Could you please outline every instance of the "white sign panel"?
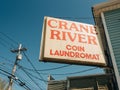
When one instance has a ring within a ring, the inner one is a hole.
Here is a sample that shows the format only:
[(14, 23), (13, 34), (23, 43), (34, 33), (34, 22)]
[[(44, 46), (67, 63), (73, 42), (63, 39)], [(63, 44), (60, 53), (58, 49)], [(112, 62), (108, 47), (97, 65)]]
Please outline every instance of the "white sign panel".
[(82, 23), (65, 20), (54, 18), (49, 17), (45, 17), (44, 21), (43, 30), (42, 39), (40, 60), (52, 62), (70, 63), (77, 64), (95, 65), (106, 65), (104, 56), (98, 39), (98, 34), (100, 33), (97, 33), (93, 25)]

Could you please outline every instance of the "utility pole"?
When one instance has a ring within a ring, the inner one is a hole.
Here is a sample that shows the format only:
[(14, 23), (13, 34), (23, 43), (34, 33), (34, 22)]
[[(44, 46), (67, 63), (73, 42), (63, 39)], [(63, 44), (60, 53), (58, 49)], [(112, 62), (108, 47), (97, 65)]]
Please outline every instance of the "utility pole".
[(22, 44), (20, 44), (18, 48), (18, 49), (11, 50), (12, 53), (17, 53), (15, 62), (13, 67), (11, 76), (8, 78), (10, 79), (9, 83), (8, 90), (12, 90), (13, 79), (17, 79), (14, 77), (14, 75), (16, 71), (18, 60), (19, 62), (22, 58), (22, 54), (21, 53), (22, 51), (26, 51), (27, 49), (26, 48), (22, 48)]

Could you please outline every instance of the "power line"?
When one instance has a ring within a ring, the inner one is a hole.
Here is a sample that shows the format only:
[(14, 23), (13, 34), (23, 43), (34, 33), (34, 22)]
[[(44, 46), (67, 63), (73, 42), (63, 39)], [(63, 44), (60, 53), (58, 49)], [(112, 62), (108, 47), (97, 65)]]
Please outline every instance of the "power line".
[(0, 74), (1, 74), (8, 77), (8, 75), (2, 72), (0, 72)]
[[(99, 67), (95, 67), (93, 68), (92, 68), (80, 71), (69, 73), (50, 73), (50, 75), (59, 75), (57, 76), (66, 75), (70, 75), (75, 74), (82, 73), (93, 70), (97, 69)], [(39, 74), (44, 74), (44, 75), (48, 74), (49, 76), (49, 73), (41, 73)]]
[[(19, 83), (20, 86), (22, 86), (27, 90), (32, 90), (27, 86), (25, 86), (25, 84), (22, 80), (18, 79), (16, 81), (16, 79), (14, 80), (18, 83), (15, 84)], [(1, 72), (0, 73), (5, 76), (10, 77), (9, 74), (12, 75), (9, 73), (6, 74)], [(0, 67), (1, 66), (3, 66), (7, 63), (1, 63)], [(1, 56), (1, 58), (5, 59), (5, 60), (9, 61), (9, 60)], [(6, 72), (5, 67), (2, 67), (4, 68), (4, 72), (5, 70)], [(9, 65), (14, 66), (12, 65), (8, 63)], [(7, 67), (7, 69), (8, 69), (8, 68)], [(8, 75), (7, 76), (7, 74), (8, 74)], [(31, 86), (31, 85), (30, 84), (30, 86)]]
[[(0, 69), (0, 71), (3, 71), (1, 72), (0, 73), (8, 77), (10, 77), (10, 74), (14, 80), (19, 83), (19, 85), (23, 87), (28, 90), (31, 90), (24, 82), (19, 79), (14, 75), (13, 75), (10, 73), (2, 69)], [(5, 73), (2, 73), (3, 72)]]
[[(80, 71), (69, 73), (57, 74), (50, 74), (53, 75), (70, 75), (75, 74), (82, 73), (93, 70), (97, 69), (99, 67), (95, 67), (93, 68), (92, 68)], [(43, 74), (47, 74), (45, 73), (40, 73)]]
[[(60, 74), (56, 73), (51, 73), (51, 75), (68, 75), (73, 74), (82, 73), (93, 70), (97, 69), (99, 67), (95, 67), (93, 68), (92, 68), (80, 71), (69, 73), (62, 73), (64, 74), (58, 73)], [(38, 70), (36, 71), (46, 71), (44, 70), (48, 71), (46, 70), (52, 70), (59, 69), (70, 66), (71, 65), (67, 65), (63, 66), (55, 68), (48, 69)], [(19, 66), (27, 70), (32, 71), (34, 72), (35, 70), (24, 67), (20, 65)], [(45, 75), (50, 73), (41, 73), (39, 74), (44, 74)]]
[(77, 20), (84, 19), (92, 19), (94, 18), (89, 16), (87, 17), (71, 17), (66, 16), (62, 17), (57, 17), (55, 18), (67, 19), (73, 19)]
[(7, 57), (0, 56), (0, 58), (1, 58), (9, 62), (14, 63), (14, 62), (6, 58)]
[[(92, 68), (80, 71), (69, 73), (60, 74), (56, 73), (57, 74), (53, 73), (51, 74), (51, 73), (49, 74), (53, 75), (60, 75), (58, 76), (65, 75), (70, 75), (75, 74), (82, 73), (93, 70), (97, 69), (99, 67), (95, 67), (93, 68)], [(45, 81), (45, 80), (39, 78), (29, 73), (31, 76), (35, 78), (40, 80)], [(45, 74), (45, 75), (50, 73), (40, 73), (41, 74)], [(24, 67), (20, 66), (20, 68), (24, 68), (25, 69)], [(29, 71), (30, 71), (30, 70), (29, 69)], [(47, 82), (47, 81), (46, 80), (46, 82)]]
[(11, 77), (15, 77), (15, 76), (8, 72), (0, 68), (0, 72), (1, 71), (7, 74), (13, 76)]
[[(26, 79), (26, 81), (22, 79), (19, 80), (26, 82), (28, 84), (29, 83)], [(11, 77), (7, 75), (2, 73), (4, 75), (9, 77)], [(3, 67), (3, 68), (5, 72), (5, 67)], [(33, 84), (29, 85), (29, 86), (33, 86), (31, 85)], [(22, 85), (22, 84), (23, 83), (19, 84)], [(17, 73), (16, 75), (18, 76)], [(1, 65), (0, 64), (0, 66), (1, 66)], [(1, 69), (2, 69), (2, 68), (1, 67)], [(7, 69), (8, 69), (8, 68), (7, 67)], [(1, 73), (1, 72), (0, 71), (0, 73)], [(27, 88), (27, 90), (28, 90), (28, 89)], [(30, 90), (30, 89), (29, 88), (29, 90)]]
[[(3, 63), (5, 62), (1, 63), (0, 64), (1, 69), (3, 66), (4, 69), (7, 68), (7, 70), (10, 70), (10, 68), (8, 68), (8, 64), (10, 67), (13, 67), (13, 65), (8, 63)], [(6, 67), (6, 65), (7, 65), (7, 66)]]
[[(50, 71), (60, 69), (71, 66), (72, 65), (65, 65), (57, 67), (53, 68), (43, 69), (39, 70), (37, 68), (36, 71), (39, 71)], [(22, 67), (27, 70), (34, 71), (35, 71), (34, 69), (32, 69), (19, 65)]]
[[(27, 61), (30, 63), (34, 70), (39, 76), (40, 78), (44, 80), (43, 78), (37, 70), (28, 57), (25, 53), (26, 52), (23, 52), (25, 57), (26, 57)], [(47, 83), (45, 82), (44, 82), (45, 84)]]
[(6, 48), (9, 49), (9, 47), (1, 41), (0, 40), (1, 45)]
[[(0, 58), (5, 59), (3, 60), (13, 63), (15, 63), (10, 60), (2, 56), (0, 56)], [(0, 65), (0, 66), (4, 65), (3, 66), (7, 63), (0, 63), (3, 65)], [(13, 64), (9, 64), (12, 66), (13, 66)], [(32, 86), (32, 85), (33, 84), (29, 85)], [(5, 71), (5, 66), (4, 69)], [(7, 67), (7, 69), (8, 69), (8, 68)], [(10, 74), (10, 73), (9, 72), (9, 74)], [(27, 81), (27, 83), (28, 83), (28, 82)]]
[[(28, 74), (35, 78), (45, 82), (47, 82), (49, 81), (39, 78), (32, 74), (27, 71), (26, 71)], [(19, 65), (18, 63), (19, 68), (25, 69), (23, 67), (19, 66)]]
[[(25, 81), (23, 82), (27, 83), (28, 86), (33, 90), (32, 88), (36, 88), (33, 86), (33, 83), (29, 81), (28, 80), (25, 75), (23, 78), (23, 72), (21, 77), (20, 73), (16, 73), (16, 76), (20, 78), (20, 80)], [(25, 73), (23, 70), (22, 71)], [(19, 66), (18, 65), (18, 67), (19, 67)]]
[(6, 46), (10, 45), (10, 46), (14, 47), (12, 43), (11, 45), (8, 41), (6, 41), (4, 37), (4, 40), (1, 36), (0, 38), (1, 40), (4, 44)]
[(22, 68), (21, 68), (25, 73), (31, 80), (40, 90), (44, 90), (35, 82), (37, 81), (33, 81), (35, 80), (30, 76), (28, 72)]
[(20, 84), (18, 85), (22, 86), (28, 90), (32, 90), (27, 86), (26, 86), (24, 82), (19, 79), (17, 80), (16, 81)]
[[(14, 40), (6, 34), (2, 32), (0, 32), (0, 34), (1, 34), (14, 43), (14, 44), (19, 45), (19, 43)], [(11, 45), (13, 46), (12, 43)]]

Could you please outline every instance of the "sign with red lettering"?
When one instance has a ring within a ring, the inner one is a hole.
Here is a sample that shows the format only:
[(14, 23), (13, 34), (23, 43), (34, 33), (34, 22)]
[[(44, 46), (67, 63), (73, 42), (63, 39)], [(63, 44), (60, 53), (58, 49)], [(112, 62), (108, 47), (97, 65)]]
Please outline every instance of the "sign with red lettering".
[(40, 60), (45, 61), (52, 62), (69, 63), (76, 64), (93, 65), (101, 65), (105, 66), (106, 64), (104, 55), (101, 48), (101, 45), (98, 38), (99, 33), (96, 32), (94, 25), (87, 24), (83, 23), (76, 22), (65, 20), (54, 18), (49, 17), (45, 17), (44, 21), (42, 37), (41, 42), (41, 51)]

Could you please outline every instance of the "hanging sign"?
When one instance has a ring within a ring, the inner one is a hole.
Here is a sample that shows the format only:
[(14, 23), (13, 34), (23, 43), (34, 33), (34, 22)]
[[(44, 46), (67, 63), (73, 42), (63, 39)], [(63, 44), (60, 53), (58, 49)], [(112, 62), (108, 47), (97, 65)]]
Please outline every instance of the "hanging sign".
[(44, 20), (42, 36), (41, 43), (40, 60), (45, 61), (51, 62), (66, 63), (78, 64), (91, 65), (101, 65), (105, 66), (106, 65), (105, 60), (105, 58), (101, 48), (101, 45), (98, 38), (99, 33), (96, 32), (94, 25), (82, 23), (76, 22), (60, 19), (48, 17), (45, 17)]

